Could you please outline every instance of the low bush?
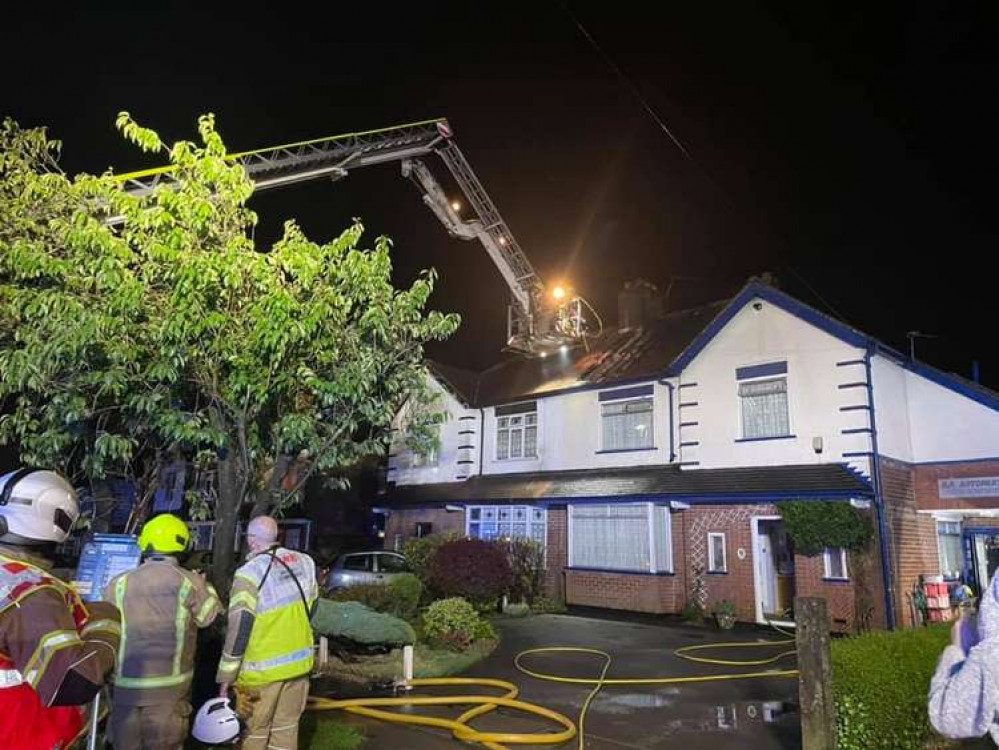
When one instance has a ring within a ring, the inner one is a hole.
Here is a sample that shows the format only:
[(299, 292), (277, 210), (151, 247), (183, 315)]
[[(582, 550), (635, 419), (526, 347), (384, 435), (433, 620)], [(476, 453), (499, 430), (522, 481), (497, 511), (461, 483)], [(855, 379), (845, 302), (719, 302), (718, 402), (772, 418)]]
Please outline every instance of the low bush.
[(537, 596), (530, 608), (533, 613), (538, 614), (558, 614), (565, 613), (568, 609), (562, 600), (545, 596)]
[(544, 563), (545, 555), (543, 546), (534, 540), (523, 538), (514, 538), (505, 542), (510, 564), (512, 576), (511, 586), (509, 592), (510, 598), (515, 601), (522, 601), (532, 604), (541, 593), (544, 581)]
[(482, 618), (471, 603), (459, 597), (437, 600), (428, 607), (423, 616), (423, 634), (432, 645), (455, 651), (465, 651), (476, 639), (495, 638), (496, 634), (490, 623)]
[(513, 603), (507, 605), (504, 609), (504, 614), (511, 617), (518, 618), (526, 617), (532, 611), (529, 605), (525, 603)]
[(411, 621), (416, 616), (424, 586), (414, 574), (404, 573), (393, 577), (388, 584), (360, 584), (336, 590), (328, 597), (334, 601), (346, 602), (347, 601), (358, 602), (376, 611)]
[(462, 539), (443, 543), (432, 556), (430, 580), (432, 587), (446, 597), (461, 597), (469, 601), (477, 607), (485, 609), (495, 605), (500, 596), (509, 591), (512, 581), (512, 573), (505, 546), (501, 543), (475, 539)]
[(837, 745), (840, 750), (921, 750), (933, 735), (928, 719), (927, 706), (929, 685), (939, 657), (949, 640), (949, 624), (892, 632), (881, 631), (832, 641), (833, 685), (837, 717)]
[(407, 539), (402, 550), (407, 560), (408, 567), (419, 579), (423, 583), (425, 590), (429, 588), (432, 559), (438, 548), (443, 544), (458, 539), (458, 535), (450, 534), (433, 534), (424, 537)]

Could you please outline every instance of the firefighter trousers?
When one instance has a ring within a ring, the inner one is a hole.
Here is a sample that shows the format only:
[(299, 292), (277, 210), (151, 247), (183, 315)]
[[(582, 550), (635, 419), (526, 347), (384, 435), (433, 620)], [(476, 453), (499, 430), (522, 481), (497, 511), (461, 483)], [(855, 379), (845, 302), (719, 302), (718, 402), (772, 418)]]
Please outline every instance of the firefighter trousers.
[(236, 711), (246, 724), (241, 746), (242, 750), (297, 750), (299, 722), (307, 701), (309, 690), (309, 676), (305, 676), (252, 688), (236, 688), (237, 701)]
[(183, 750), (189, 730), (191, 706), (185, 697), (172, 702), (147, 705), (127, 705), (115, 704), (112, 708), (110, 723), (112, 739), (115, 750)]

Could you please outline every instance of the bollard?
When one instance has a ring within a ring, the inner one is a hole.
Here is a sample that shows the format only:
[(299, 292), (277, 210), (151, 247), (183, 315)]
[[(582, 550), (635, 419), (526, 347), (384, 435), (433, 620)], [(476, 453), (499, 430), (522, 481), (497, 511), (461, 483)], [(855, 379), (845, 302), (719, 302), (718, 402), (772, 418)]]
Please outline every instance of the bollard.
[(414, 662), (414, 650), (412, 645), (406, 645), (403, 649), (405, 690), (411, 689), (410, 684), (413, 678)]
[(800, 706), (803, 750), (836, 750), (835, 710), (832, 688), (832, 669), (830, 651), (830, 623), (825, 599), (800, 597), (794, 601)]

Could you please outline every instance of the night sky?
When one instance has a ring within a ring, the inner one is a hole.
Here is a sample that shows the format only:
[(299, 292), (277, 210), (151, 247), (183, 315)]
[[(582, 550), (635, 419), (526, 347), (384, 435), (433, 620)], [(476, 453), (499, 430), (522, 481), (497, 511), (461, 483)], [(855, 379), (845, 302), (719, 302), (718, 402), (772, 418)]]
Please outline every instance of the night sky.
[[(997, 287), (987, 259), (995, 253), (997, 165), (995, 14), (966, 3), (837, 4), (824, 10), (817, 4), (661, 3), (655, 13), (641, 3), (570, 2), (497, 3), (326, 3), (323, 10), (286, 3), (234, 6), (99, 2), (66, 6), (20, 3), (0, 28), (0, 112), (28, 125), (47, 125), (64, 143), (64, 165), (70, 172), (147, 167), (154, 162), (120, 141), (112, 122), (122, 108), (170, 140), (194, 137), (197, 114), (213, 111), (232, 151), (442, 116), (450, 118), (458, 142), (541, 275), (550, 282), (567, 277), (613, 322), (619, 285), (637, 275), (671, 288), (670, 309), (712, 301), (734, 293), (750, 274), (772, 270), (785, 290), (907, 352), (910, 329), (939, 336), (917, 342), (917, 357), (967, 376), (978, 358), (984, 382), (999, 388), (999, 359), (992, 330)], [(285, 218), (296, 217), (314, 239), (329, 239), (358, 215), (372, 232), (393, 237), (398, 282), (431, 265), (441, 273), (435, 306), (463, 313), (465, 324), (456, 339), (432, 353), (448, 363), (481, 368), (497, 360), (505, 334), (506, 289), (480, 245), (451, 240), (393, 164), (355, 172), (335, 186), (320, 181), (261, 196), (253, 203), (263, 219), (258, 239), (272, 241)], [(690, 151), (688, 159), (664, 134), (572, 20), (575, 16)]]

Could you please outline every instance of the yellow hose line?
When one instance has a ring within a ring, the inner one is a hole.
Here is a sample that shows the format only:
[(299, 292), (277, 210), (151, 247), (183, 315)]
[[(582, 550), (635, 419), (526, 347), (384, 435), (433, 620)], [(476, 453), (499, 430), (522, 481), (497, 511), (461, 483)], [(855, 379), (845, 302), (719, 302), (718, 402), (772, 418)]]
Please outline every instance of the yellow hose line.
[[(409, 687), (470, 686), (497, 688), (506, 692), (501, 696), (476, 695), (410, 696), (387, 698), (365, 698), (338, 700), (320, 697), (309, 697), (309, 710), (339, 710), (394, 723), (430, 726), (449, 730), (456, 740), (480, 744), (492, 750), (505, 750), (506, 745), (527, 744), (560, 744), (577, 736), (576, 725), (566, 716), (550, 709), (518, 699), (519, 687), (507, 681), (487, 678), (435, 678), (409, 680)], [(579, 750), (585, 747), (585, 719), (593, 699), (604, 686), (637, 686), (683, 684), (748, 679), (795, 677), (799, 671), (790, 669), (675, 677), (635, 678), (606, 678), (613, 659), (610, 654), (602, 650), (580, 647), (542, 647), (519, 652), (513, 662), (519, 671), (533, 678), (550, 682), (593, 686), (583, 704), (578, 721)], [(560, 732), (526, 733), (483, 732), (470, 726), (470, 721), (501, 707), (541, 717), (563, 727)], [(673, 655), (691, 662), (731, 667), (751, 667), (768, 665), (795, 654), (795, 649), (786, 649), (769, 658), (744, 660), (716, 659), (690, 654), (713, 649), (728, 648), (775, 647), (793, 643), (793, 637), (784, 640), (701, 644), (676, 649)], [(530, 669), (523, 664), (523, 658), (531, 655), (568, 653), (584, 654), (598, 657), (604, 662), (599, 675), (591, 678), (567, 677)], [(412, 714), (403, 714), (382, 709), (413, 706), (464, 706), (473, 706), (455, 719)]]

